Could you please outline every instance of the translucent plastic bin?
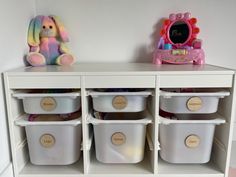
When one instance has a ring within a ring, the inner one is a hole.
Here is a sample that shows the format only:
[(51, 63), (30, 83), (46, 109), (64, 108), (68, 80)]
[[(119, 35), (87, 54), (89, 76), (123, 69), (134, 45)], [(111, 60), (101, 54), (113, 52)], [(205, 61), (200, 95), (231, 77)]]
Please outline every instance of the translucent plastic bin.
[(82, 134), (81, 129), (81, 120), (80, 118), (72, 120), (64, 121), (53, 121), (31, 122), (27, 120), (28, 115), (21, 119), (16, 121), (16, 125), (25, 126), (29, 152), (30, 158), (31, 163), (37, 165), (66, 165), (71, 164), (76, 162), (80, 157), (81, 149), (80, 151)]
[(90, 91), (90, 93), (88, 93), (92, 96), (93, 102), (93, 106), (94, 110), (101, 112), (140, 112), (146, 109), (146, 101), (148, 96), (152, 94), (153, 93), (149, 91), (129, 92), (102, 92)]
[[(143, 160), (144, 155), (144, 151), (146, 132), (146, 125), (152, 122), (149, 116), (145, 117), (144, 113), (108, 113), (105, 117), (106, 120), (101, 120), (90, 117), (90, 121), (94, 126), (95, 145), (96, 153), (96, 157), (98, 161), (105, 163), (137, 163)], [(117, 120), (121, 118), (123, 120)], [(124, 120), (128, 118), (130, 120)]]
[(218, 107), (219, 99), (230, 95), (230, 93), (226, 91), (222, 91), (202, 92), (200, 90), (196, 90), (196, 92), (180, 92), (182, 93), (177, 92), (165, 91), (161, 90), (160, 93), (160, 108), (166, 112), (175, 113), (214, 113), (217, 111)]
[(80, 93), (76, 92), (68, 92), (66, 93), (15, 93), (13, 96), (23, 100), (23, 104), (25, 112), (29, 114), (62, 114), (71, 113), (77, 111), (80, 107), (81, 102), (80, 99)]
[(200, 115), (194, 114), (196, 115), (179, 115), (179, 120), (174, 120), (160, 117), (160, 133), (159, 135), (161, 148), (160, 153), (161, 158), (166, 161), (172, 163), (207, 163), (210, 159), (214, 135), (215, 126), (226, 122), (222, 119), (216, 114), (212, 115)]

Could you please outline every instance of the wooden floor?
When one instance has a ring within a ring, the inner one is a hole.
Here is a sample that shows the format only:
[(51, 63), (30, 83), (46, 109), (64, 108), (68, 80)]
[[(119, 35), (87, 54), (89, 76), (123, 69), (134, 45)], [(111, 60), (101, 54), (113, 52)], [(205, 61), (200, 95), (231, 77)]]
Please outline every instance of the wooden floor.
[(230, 168), (229, 175), (229, 177), (235, 177), (236, 175), (236, 168)]

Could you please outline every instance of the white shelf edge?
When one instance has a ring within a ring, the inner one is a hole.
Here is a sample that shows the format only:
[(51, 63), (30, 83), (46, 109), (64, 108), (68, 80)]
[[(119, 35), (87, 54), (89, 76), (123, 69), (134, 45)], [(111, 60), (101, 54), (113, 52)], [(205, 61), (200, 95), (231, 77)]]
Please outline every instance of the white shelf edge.
[(15, 125), (24, 127), (25, 126), (35, 126), (39, 125), (37, 126), (50, 125), (52, 126), (57, 125), (63, 125), (76, 126), (82, 123), (81, 118), (81, 117), (71, 120), (63, 121), (29, 121), (27, 120), (29, 116), (29, 114), (23, 114), (23, 115), (17, 118), (18, 119), (14, 121)]

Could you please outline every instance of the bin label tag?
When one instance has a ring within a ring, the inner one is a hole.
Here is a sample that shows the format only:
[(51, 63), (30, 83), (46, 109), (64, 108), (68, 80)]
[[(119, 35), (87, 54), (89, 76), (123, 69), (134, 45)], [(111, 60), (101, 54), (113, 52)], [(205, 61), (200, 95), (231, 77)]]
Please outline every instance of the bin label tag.
[(199, 97), (192, 97), (188, 99), (187, 103), (187, 107), (189, 111), (197, 111), (201, 109), (203, 105), (202, 99)]
[(55, 137), (53, 135), (49, 134), (43, 134), (40, 138), (40, 144), (45, 148), (49, 148), (53, 147), (56, 141), (55, 142)]
[(43, 99), (42, 97), (40, 104), (41, 108), (45, 111), (52, 111), (56, 108), (57, 104), (55, 99), (51, 97), (44, 97)]
[(124, 134), (121, 132), (117, 132), (113, 134), (111, 138), (112, 144), (117, 145), (117, 146), (122, 145), (126, 142), (126, 138), (125, 134)]
[(189, 135), (185, 140), (185, 145), (189, 148), (197, 148), (200, 144), (200, 137), (196, 135)]
[(126, 107), (128, 103), (128, 102), (125, 96), (115, 96), (112, 101), (112, 104), (114, 108), (118, 110), (122, 110), (122, 109), (126, 108)]

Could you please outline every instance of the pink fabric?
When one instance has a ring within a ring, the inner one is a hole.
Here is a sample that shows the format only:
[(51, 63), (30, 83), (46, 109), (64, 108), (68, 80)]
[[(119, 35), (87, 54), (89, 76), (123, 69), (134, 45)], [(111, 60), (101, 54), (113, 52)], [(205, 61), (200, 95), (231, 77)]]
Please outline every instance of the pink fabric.
[(65, 54), (61, 55), (59, 58), (58, 56), (57, 63), (59, 65), (72, 65), (74, 61), (73, 57), (71, 55), (67, 54)]
[(45, 62), (45, 58), (39, 53), (32, 53), (31, 55), (27, 56), (27, 61), (33, 66), (42, 66), (46, 64)]
[(68, 35), (66, 31), (60, 31), (61, 38), (62, 38), (64, 42), (69, 42)]
[(44, 55), (47, 60), (48, 63), (46, 64), (55, 64), (56, 58), (61, 55), (61, 54), (59, 50), (60, 45), (58, 41), (53, 37), (49, 37), (51, 38), (43, 38), (41, 39), (40, 48), (40, 53)]
[(230, 168), (229, 175), (229, 177), (236, 177), (236, 168)]
[(49, 49), (49, 45), (51, 44), (55, 44), (56, 47), (59, 48), (59, 42), (54, 38), (47, 38), (42, 40), (41, 39), (40, 50), (43, 50), (48, 51)]

